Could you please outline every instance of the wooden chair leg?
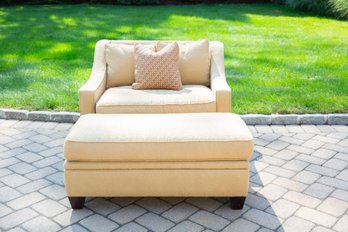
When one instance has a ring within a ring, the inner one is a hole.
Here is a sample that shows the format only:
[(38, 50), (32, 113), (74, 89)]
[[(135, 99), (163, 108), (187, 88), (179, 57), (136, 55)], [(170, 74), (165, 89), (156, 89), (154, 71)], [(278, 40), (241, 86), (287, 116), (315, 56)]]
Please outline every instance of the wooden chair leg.
[(82, 209), (84, 206), (85, 201), (85, 197), (68, 197), (69, 201), (71, 205), (72, 209)]
[(246, 197), (230, 197), (230, 205), (231, 209), (239, 210), (243, 209), (244, 204)]

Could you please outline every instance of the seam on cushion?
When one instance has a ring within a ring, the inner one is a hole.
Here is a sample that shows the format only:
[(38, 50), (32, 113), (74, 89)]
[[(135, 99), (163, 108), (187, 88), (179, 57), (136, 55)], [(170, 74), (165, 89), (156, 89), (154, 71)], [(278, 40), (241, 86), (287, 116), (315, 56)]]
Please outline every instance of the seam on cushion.
[(194, 159), (196, 160), (190, 159), (186, 160), (180, 159), (168, 159), (164, 160), (152, 159), (136, 159), (131, 160), (117, 159), (119, 160), (111, 159), (83, 159), (85, 160), (77, 159), (67, 159), (65, 156), (65, 160), (71, 162), (207, 162), (218, 161), (222, 162), (222, 161), (226, 162), (240, 161), (247, 162), (250, 160), (248, 159), (243, 160), (239, 159), (215, 159), (211, 158), (211, 159), (206, 158), (202, 159)]
[(116, 159), (112, 160), (108, 159), (104, 160), (98, 159), (89, 159), (92, 161), (79, 160), (81, 161), (73, 160), (67, 160), (65, 161), (74, 162), (110, 162), (108, 161), (117, 162), (163, 162), (231, 162), (240, 161), (245, 162), (250, 160), (248, 159), (242, 159), (239, 157), (235, 159), (229, 159), (223, 158), (225, 159), (219, 158), (206, 158), (202, 159), (164, 159), (166, 160), (160, 159)]
[(117, 104), (113, 105), (100, 105), (98, 106), (98, 103), (97, 105), (98, 107), (107, 107), (128, 106), (126, 107), (133, 106), (174, 106), (191, 105), (200, 105), (211, 104), (216, 102), (216, 99), (214, 102), (214, 100), (210, 102), (194, 103), (188, 103), (176, 104), (178, 103), (172, 104), (152, 105), (149, 104), (149, 105), (142, 104), (136, 105), (135, 104), (125, 105), (118, 104), (117, 106)]
[(189, 170), (205, 171), (212, 170), (243, 170), (247, 171), (249, 169), (245, 168), (206, 168), (202, 169), (194, 168), (165, 168), (161, 169), (157, 168), (150, 168), (148, 169), (142, 168), (137, 169), (139, 168), (130, 169), (132, 168), (126, 169), (107, 168), (99, 169), (94, 168), (82, 169), (83, 168), (71, 169), (64, 169), (66, 170), (74, 170), (85, 171), (92, 170), (106, 171), (114, 170), (119, 171), (123, 171), (142, 170), (147, 171), (156, 170), (184, 170), (182, 171)]
[[(222, 164), (222, 163), (226, 165), (226, 163), (230, 164), (234, 164), (240, 162), (249, 166), (249, 162), (246, 160), (235, 160), (231, 161), (227, 160), (216, 160), (212, 161), (206, 160), (182, 161), (157, 161), (159, 160), (153, 161), (125, 161), (121, 160), (123, 161), (116, 161), (111, 163), (123, 164), (126, 165), (131, 163), (132, 164), (140, 163), (145, 164), (162, 164), (164, 165), (176, 163), (188, 164), (197, 165), (202, 163), (203, 164), (207, 163), (208, 162), (209, 164), (214, 163), (214, 165), (218, 164)], [(87, 161), (73, 161), (65, 160), (64, 163), (65, 166), (68, 163), (87, 163), (92, 164), (90, 163), (97, 164), (102, 164), (106, 163), (105, 161), (95, 161), (91, 162)], [(110, 163), (108, 160), (106, 165), (110, 165)]]
[[(241, 160), (243, 159), (228, 161), (230, 160), (221, 160), (217, 159), (212, 161), (210, 160), (197, 160), (187, 161), (189, 160), (180, 161), (174, 160), (176, 161), (157, 161), (159, 160), (153, 161), (145, 161), (147, 163), (178, 163), (176, 162), (185, 163), (195, 163), (193, 164), (201, 163), (210, 162), (208, 163), (215, 162), (223, 163), (230, 162), (228, 163), (242, 162), (244, 163), (248, 160)], [(144, 161), (134, 161), (135, 160), (129, 161), (125, 161), (121, 160), (123, 161), (115, 161), (115, 163), (124, 163), (122, 164), (129, 163), (144, 163)], [(64, 164), (68, 162), (71, 163), (86, 163), (84, 162), (90, 163), (87, 161), (72, 161), (66, 160), (65, 159)], [(99, 161), (96, 161), (96, 163), (104, 163), (104, 161)], [(92, 162), (95, 163), (95, 161)], [(248, 162), (247, 164), (249, 164)]]
[(109, 165), (115, 164), (122, 165), (134, 164), (155, 165), (170, 165), (179, 163), (185, 165), (204, 165), (208, 163), (211, 166), (224, 164), (224, 166), (233, 164), (234, 165), (237, 163), (241, 163), (249, 166), (249, 164), (247, 160), (235, 160), (231, 161), (225, 160), (217, 160), (211, 161), (207, 160), (183, 161), (131, 161), (117, 161), (113, 162), (105, 161), (95, 161), (91, 162), (87, 161), (73, 161), (65, 160), (63, 165), (75, 163), (73, 165), (78, 164), (85, 163), (89, 165), (89, 164), (104, 165), (104, 164)]
[(123, 141), (82, 141), (76, 140), (66, 139), (67, 142), (82, 143), (163, 143), (161, 144), (170, 143), (207, 143), (211, 142), (215, 143), (217, 142), (226, 143), (253, 142), (253, 138), (249, 138), (251, 139), (240, 139), (226, 140), (228, 139), (222, 140), (223, 139), (210, 140), (204, 139), (206, 140), (170, 140), (172, 141), (164, 140), (161, 141), (157, 140), (137, 140), (131, 141), (127, 140)]

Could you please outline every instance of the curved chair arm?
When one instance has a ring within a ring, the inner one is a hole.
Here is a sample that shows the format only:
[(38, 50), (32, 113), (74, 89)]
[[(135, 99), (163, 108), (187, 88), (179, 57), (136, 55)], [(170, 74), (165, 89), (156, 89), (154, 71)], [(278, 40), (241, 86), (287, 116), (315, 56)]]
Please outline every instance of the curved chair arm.
[(224, 59), (224, 47), (223, 43), (216, 41), (210, 42), (211, 54), (211, 67), (210, 74), (211, 88), (214, 93), (216, 97), (216, 106), (217, 112), (231, 112), (231, 89), (226, 80), (225, 74)]
[(79, 93), (80, 113), (82, 115), (90, 113), (96, 113), (96, 103), (104, 92), (106, 88), (106, 65), (104, 55), (105, 45), (110, 41), (106, 40), (101, 40), (97, 42), (95, 49), (94, 59), (92, 71), (90, 77), (86, 83), (79, 89)]

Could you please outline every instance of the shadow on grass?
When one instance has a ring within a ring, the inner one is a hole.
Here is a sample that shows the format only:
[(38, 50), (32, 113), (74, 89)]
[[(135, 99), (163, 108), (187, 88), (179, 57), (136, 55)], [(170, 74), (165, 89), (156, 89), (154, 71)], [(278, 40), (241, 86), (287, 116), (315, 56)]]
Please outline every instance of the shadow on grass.
[[(78, 69), (90, 70), (93, 57), (94, 44), (101, 39), (132, 39), (136, 40), (149, 39), (163, 39), (172, 37), (177, 28), (166, 28), (164, 33), (162, 24), (179, 17), (183, 22), (181, 30), (189, 31), (191, 28), (185, 28), (185, 20), (195, 20), (199, 24), (210, 19), (214, 20), (218, 18), (247, 22), (248, 18), (236, 10), (229, 12), (218, 6), (211, 6), (211, 11), (205, 6), (195, 6), (189, 7), (181, 6), (169, 7), (165, 6), (155, 7), (139, 7), (91, 5), (49, 5), (47, 6), (24, 6), (0, 7), (0, 46), (1, 50), (0, 65), (1, 72), (0, 85), (0, 90), (14, 90), (23, 91), (36, 81), (46, 79), (49, 85), (55, 83), (58, 76), (65, 79), (73, 79), (75, 74)], [(58, 88), (66, 87), (56, 83)], [(62, 77), (61, 73), (69, 75)], [(83, 79), (88, 79), (88, 73)]]
[[(250, 23), (248, 14), (262, 14), (276, 16), (285, 16), (300, 15), (292, 11), (282, 10), (269, 4), (244, 5), (240, 4), (232, 5), (210, 5), (176, 6), (144, 6), (140, 7), (93, 5), (60, 5), (4, 7), (0, 8), (0, 16), (2, 24), (0, 41), (7, 46), (2, 48), (2, 55), (15, 54), (23, 59), (23, 62), (28, 62), (27, 57), (43, 60), (47, 59), (64, 60), (75, 60), (79, 58), (87, 58), (91, 60), (93, 48), (96, 41), (103, 38), (112, 39), (132, 39), (136, 40), (149, 39), (168, 39), (168, 37), (176, 36), (177, 27), (171, 24), (172, 20), (181, 21), (181, 29), (186, 35), (187, 40), (191, 38), (190, 30), (198, 28), (185, 28), (185, 22), (196, 23), (198, 27), (202, 26), (206, 23), (220, 23), (216, 20), (232, 22)], [(14, 46), (19, 40), (24, 40), (26, 47)]]
[[(16, 88), (22, 89), (29, 85), (33, 80), (30, 75), (27, 79), (20, 71), (25, 66), (37, 69), (41, 66), (51, 70), (53, 75), (57, 74), (54, 67), (50, 67), (50, 63), (60, 61), (68, 64), (62, 68), (75, 69), (69, 65), (74, 63), (81, 68), (90, 69), (92, 61), (94, 44), (98, 39), (126, 39), (141, 40), (176, 39), (178, 33), (183, 32), (180, 36), (185, 35), (183, 39), (191, 39), (195, 35), (190, 34), (190, 30), (198, 28), (185, 28), (185, 21), (196, 22), (198, 27), (215, 20), (230, 21), (235, 21), (243, 23), (250, 23), (247, 14), (260, 14), (290, 16), (295, 12), (282, 10), (269, 4), (251, 5), (238, 4), (222, 6), (218, 4), (213, 5), (171, 6), (146, 6), (138, 7), (94, 5), (60, 5), (0, 7), (1, 31), (0, 37), (1, 45), (1, 69), (3, 74), (12, 73), (17, 78), (0, 78), (0, 86), (1, 90)], [(171, 20), (182, 21), (180, 29), (170, 24)], [(8, 56), (14, 56), (15, 58), (8, 60)], [(64, 78), (74, 78), (70, 76)]]
[[(89, 5), (57, 5), (0, 7), (0, 91), (0, 97), (10, 100), (13, 93), (27, 93), (18, 104), (10, 104), (10, 107), (26, 107), (30, 109), (43, 109), (78, 111), (77, 90), (86, 80), (89, 76), (92, 64), (95, 42), (101, 39), (159, 40), (163, 39), (184, 40), (193, 40), (205, 38), (212, 40), (219, 40), (225, 43), (226, 67), (226, 72), (232, 87), (236, 84), (241, 86), (244, 92), (246, 86), (260, 89), (264, 86), (254, 86), (260, 83), (253, 75), (257, 69), (263, 71), (264, 67), (270, 66), (263, 75), (274, 74), (273, 69), (280, 72), (290, 71), (294, 74), (300, 73), (305, 68), (290, 64), (285, 65), (275, 62), (273, 54), (279, 43), (290, 44), (293, 34), (286, 31), (279, 31), (279, 26), (272, 28), (268, 19), (260, 25), (253, 20), (261, 20), (254, 15), (261, 15), (279, 17), (305, 17), (309, 14), (294, 11), (287, 8), (271, 4), (256, 4), (252, 5), (238, 4), (228, 4), (176, 6), (145, 6), (137, 7), (127, 6)], [(256, 51), (263, 51), (264, 60), (256, 60), (248, 55)], [(243, 95), (237, 103), (239, 112), (244, 113), (250, 110), (250, 107), (242, 107)], [(46, 106), (41, 98), (54, 99), (54, 95), (58, 96), (56, 100), (50, 100), (50, 106)], [(259, 44), (265, 43), (271, 51), (271, 57), (267, 57), (268, 53)], [(322, 73), (327, 73), (335, 68), (324, 68)], [(273, 109), (262, 107), (264, 112), (273, 112)], [(286, 48), (285, 57), (294, 48)], [(255, 94), (253, 98), (266, 100)], [(286, 87), (283, 93), (288, 96)], [(239, 53), (248, 51), (247, 55)], [(35, 104), (42, 101), (42, 105)], [(243, 65), (234, 65), (239, 62)], [(247, 90), (246, 94), (252, 95)], [(311, 70), (317, 69), (313, 66)]]

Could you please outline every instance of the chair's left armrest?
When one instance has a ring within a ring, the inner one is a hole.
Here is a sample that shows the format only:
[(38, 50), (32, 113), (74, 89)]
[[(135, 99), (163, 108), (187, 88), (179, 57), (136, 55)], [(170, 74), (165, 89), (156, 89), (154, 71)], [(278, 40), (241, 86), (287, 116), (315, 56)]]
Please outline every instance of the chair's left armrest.
[(214, 41), (210, 43), (211, 55), (210, 81), (211, 88), (216, 97), (216, 108), (217, 112), (231, 112), (231, 89), (226, 80), (225, 74), (224, 59), (224, 45), (220, 42)]
[(106, 65), (104, 56), (105, 48), (105, 44), (109, 42), (106, 40), (101, 40), (97, 42), (95, 49), (94, 60), (92, 70), (90, 77), (86, 83), (79, 89), (80, 113), (82, 115), (90, 113), (96, 113), (96, 103), (104, 92), (106, 88)]
[(105, 74), (105, 70), (99, 70), (93, 72), (88, 80), (79, 90), (80, 113), (82, 115), (90, 113), (96, 113), (96, 103), (104, 92), (105, 90), (106, 81)]

